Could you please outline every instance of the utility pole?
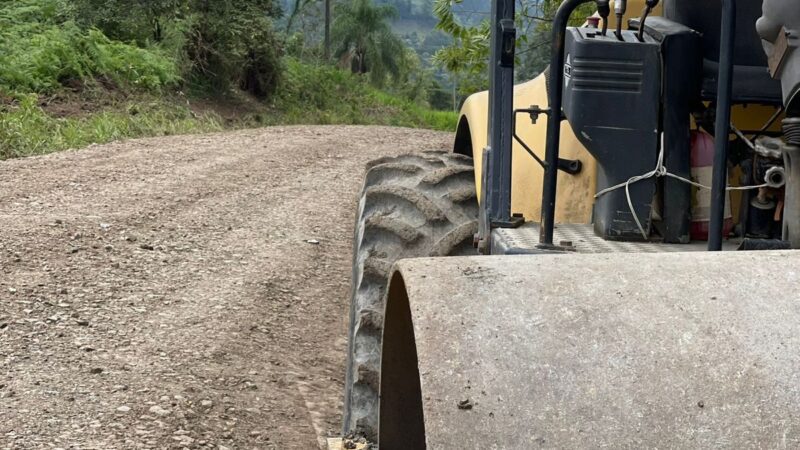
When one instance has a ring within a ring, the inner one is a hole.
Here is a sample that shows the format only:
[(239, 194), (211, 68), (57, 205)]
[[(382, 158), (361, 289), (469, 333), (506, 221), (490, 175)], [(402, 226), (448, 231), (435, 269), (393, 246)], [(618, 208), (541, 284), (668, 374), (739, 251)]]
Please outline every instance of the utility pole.
[(324, 0), (325, 6), (325, 26), (324, 49), (324, 57), (326, 61), (330, 59), (331, 55), (331, 0)]

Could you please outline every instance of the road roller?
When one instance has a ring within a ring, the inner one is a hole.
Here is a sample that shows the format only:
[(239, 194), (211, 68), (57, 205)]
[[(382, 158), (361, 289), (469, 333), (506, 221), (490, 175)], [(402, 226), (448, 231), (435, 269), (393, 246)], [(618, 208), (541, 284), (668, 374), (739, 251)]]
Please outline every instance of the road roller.
[[(417, 449), (653, 448), (800, 448), (800, 227), (800, 4), (795, 0), (564, 0), (553, 17), (550, 65), (534, 80), (515, 79), (517, 29), (515, 0), (491, 0), (490, 88), (464, 101), (452, 152), (421, 152), (379, 159), (368, 164), (356, 215), (344, 409), (344, 448)], [(597, 13), (588, 19), (572, 14), (583, 4), (593, 4)]]

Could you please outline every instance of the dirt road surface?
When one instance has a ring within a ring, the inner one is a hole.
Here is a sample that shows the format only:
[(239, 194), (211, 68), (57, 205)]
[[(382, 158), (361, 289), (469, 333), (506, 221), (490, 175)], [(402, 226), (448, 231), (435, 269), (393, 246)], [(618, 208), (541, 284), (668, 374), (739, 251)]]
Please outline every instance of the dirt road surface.
[(448, 149), (452, 135), (427, 131), (368, 127), (278, 127), (221, 134), (136, 140), (27, 159), (0, 162), (0, 448), (127, 449), (145, 448), (316, 449), (322, 436), (339, 432), (351, 246), (351, 229), (364, 163), (376, 157), (426, 149)]

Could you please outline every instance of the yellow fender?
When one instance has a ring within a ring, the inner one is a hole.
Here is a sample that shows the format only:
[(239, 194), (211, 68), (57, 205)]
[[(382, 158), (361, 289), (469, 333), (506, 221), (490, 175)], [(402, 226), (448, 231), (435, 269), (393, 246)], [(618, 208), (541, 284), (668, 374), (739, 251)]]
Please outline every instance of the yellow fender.
[[(596, 185), (596, 162), (575, 137), (567, 121), (562, 124), (562, 133), (560, 154), (562, 158), (580, 160), (583, 164), (583, 171), (579, 175), (559, 174), (557, 221), (572, 223), (589, 223), (591, 214), (592, 200)], [(526, 220), (540, 221), (543, 169), (518, 143), (514, 141), (512, 153), (512, 212), (524, 214)], [(472, 148), (475, 166), (476, 186), (480, 197), (482, 165), (481, 155), (487, 144), (488, 122), (488, 92), (482, 92), (469, 97), (463, 105), (455, 152), (467, 154)], [(544, 159), (547, 116), (541, 114), (536, 124), (532, 124), (526, 115), (519, 114), (517, 122), (517, 134), (540, 158)], [(548, 107), (545, 75), (540, 75), (531, 81), (515, 86), (514, 108), (525, 108), (535, 105)], [(465, 131), (469, 131), (470, 147), (464, 145)]]

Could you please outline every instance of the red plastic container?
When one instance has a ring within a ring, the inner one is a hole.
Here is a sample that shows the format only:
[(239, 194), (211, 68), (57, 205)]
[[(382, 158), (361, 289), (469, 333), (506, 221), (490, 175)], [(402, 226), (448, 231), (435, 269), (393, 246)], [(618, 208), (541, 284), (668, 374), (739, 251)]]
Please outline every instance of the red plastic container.
[[(691, 131), (691, 168), (692, 180), (705, 186), (711, 186), (712, 182), (715, 145), (714, 138), (703, 131)], [(711, 191), (692, 187), (692, 219), (690, 231), (691, 240), (708, 241), (710, 215)], [(731, 209), (731, 202), (730, 195), (726, 192), (725, 215), (723, 230), (723, 236), (727, 238), (730, 234), (734, 226)]]

